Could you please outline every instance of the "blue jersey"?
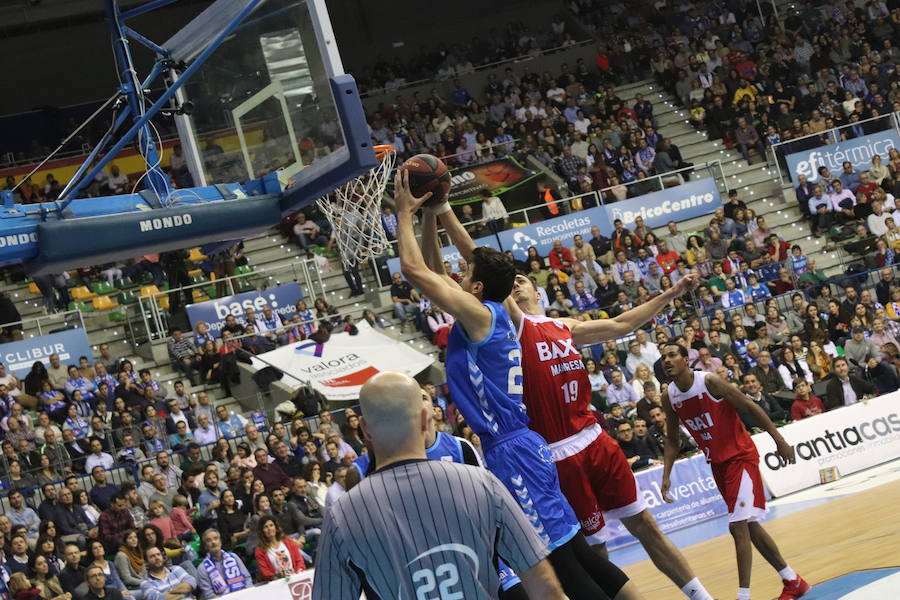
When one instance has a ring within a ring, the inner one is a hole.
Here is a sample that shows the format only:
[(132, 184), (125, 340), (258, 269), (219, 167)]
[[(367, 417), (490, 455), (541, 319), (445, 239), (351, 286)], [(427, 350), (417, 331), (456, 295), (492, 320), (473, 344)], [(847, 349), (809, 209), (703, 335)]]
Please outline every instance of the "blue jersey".
[[(433, 445), (426, 449), (426, 456), (430, 460), (449, 462), (464, 463), (461, 439), (449, 434), (442, 432), (437, 432), (435, 441)], [(366, 476), (371, 462), (369, 454), (362, 454), (355, 459), (353, 463), (357, 468), (360, 474), (361, 479)]]
[(487, 446), (493, 438), (512, 432), (526, 429), (529, 421), (522, 399), (522, 383), (521, 350), (513, 324), (502, 304), (486, 300), (483, 304), (491, 311), (491, 326), (488, 334), (482, 341), (475, 343), (470, 341), (459, 320), (454, 325), (449, 336), (446, 363), (446, 372), (452, 399), (467, 423)]

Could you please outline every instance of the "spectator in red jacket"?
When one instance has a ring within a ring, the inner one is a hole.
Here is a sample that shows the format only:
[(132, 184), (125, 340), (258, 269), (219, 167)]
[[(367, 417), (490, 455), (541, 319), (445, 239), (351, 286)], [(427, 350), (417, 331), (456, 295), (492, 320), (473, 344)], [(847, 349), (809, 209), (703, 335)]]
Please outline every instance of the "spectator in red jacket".
[(790, 244), (787, 242), (778, 238), (777, 234), (771, 234), (766, 238), (765, 247), (768, 252), (773, 258), (779, 262), (783, 262), (787, 259), (790, 248)]
[(254, 553), (259, 569), (259, 575), (262, 580), (269, 581), (282, 577), (287, 577), (304, 570), (305, 566), (299, 547), (295, 541), (289, 537), (285, 536), (281, 527), (276, 519), (270, 515), (262, 518), (259, 523), (258, 534), (259, 541)]
[(793, 421), (797, 421), (809, 417), (824, 413), (826, 410), (821, 399), (811, 394), (811, 388), (809, 384), (806, 380), (801, 379), (796, 382), (794, 386), (796, 397), (791, 408), (791, 417)]
[(574, 260), (570, 250), (562, 245), (561, 240), (557, 239), (553, 241), (553, 247), (549, 254), (549, 262), (551, 268), (563, 271), (567, 273), (571, 273), (572, 267)]
[(668, 248), (667, 243), (663, 240), (659, 240), (657, 243), (658, 254), (654, 258), (665, 274), (668, 275), (674, 271), (681, 256), (676, 252)]

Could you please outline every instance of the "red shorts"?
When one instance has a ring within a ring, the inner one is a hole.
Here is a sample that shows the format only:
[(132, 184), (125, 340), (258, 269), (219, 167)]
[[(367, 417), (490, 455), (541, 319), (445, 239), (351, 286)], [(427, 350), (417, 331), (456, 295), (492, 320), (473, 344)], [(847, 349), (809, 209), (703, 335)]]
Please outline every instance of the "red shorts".
[(618, 443), (602, 431), (598, 424), (562, 441), (550, 445), (559, 475), (561, 489), (581, 522), (582, 530), (591, 543), (602, 543), (606, 536), (604, 530), (607, 520), (634, 516), (646, 509), (646, 504), (630, 466)]
[(759, 468), (758, 460), (742, 460), (738, 459), (720, 463), (711, 463), (710, 465), (714, 479), (721, 494), (726, 503), (729, 513), (729, 522), (748, 521), (761, 521), (767, 512), (763, 482)]

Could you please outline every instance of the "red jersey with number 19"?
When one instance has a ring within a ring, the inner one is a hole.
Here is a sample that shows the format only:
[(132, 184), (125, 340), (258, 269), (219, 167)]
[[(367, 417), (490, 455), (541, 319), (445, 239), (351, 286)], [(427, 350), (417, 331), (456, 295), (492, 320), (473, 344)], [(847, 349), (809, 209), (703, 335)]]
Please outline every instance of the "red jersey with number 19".
[(546, 317), (523, 314), (518, 333), (523, 355), (523, 398), (530, 421), (529, 426), (552, 444), (572, 436), (598, 423), (590, 410), (591, 394), (591, 385), (580, 354), (575, 346), (570, 329), (562, 322)]
[(693, 383), (687, 391), (682, 392), (674, 382), (668, 384), (668, 398), (675, 412), (687, 427), (691, 435), (705, 455), (709, 463), (722, 463), (734, 460), (745, 460), (758, 462), (759, 456), (755, 446), (749, 434), (742, 424), (735, 408), (725, 400), (714, 398), (706, 386), (706, 372), (693, 371)]

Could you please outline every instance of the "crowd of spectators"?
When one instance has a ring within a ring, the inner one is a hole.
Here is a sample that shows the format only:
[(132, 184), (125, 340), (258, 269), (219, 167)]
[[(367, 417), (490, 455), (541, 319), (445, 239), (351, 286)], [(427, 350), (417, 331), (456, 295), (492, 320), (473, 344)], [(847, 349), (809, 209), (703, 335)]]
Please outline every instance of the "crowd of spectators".
[(379, 54), (374, 63), (353, 73), (361, 94), (377, 94), (394, 91), (410, 83), (423, 80), (446, 79), (467, 75), (482, 66), (527, 56), (538, 56), (547, 50), (573, 45), (575, 41), (567, 30), (565, 18), (559, 13), (551, 19), (550, 28), (533, 31), (520, 21), (509, 21), (501, 28), (491, 28), (483, 35), (474, 35), (468, 43), (441, 43), (429, 48), (424, 44), (419, 47), (412, 59), (404, 60), (397, 56), (391, 59)]
[[(145, 369), (135, 372), (132, 362), (114, 357), (105, 343), (93, 363), (83, 356), (77, 365), (63, 365), (54, 353), (47, 368), (39, 362), (22, 382), (0, 365), (0, 467), (5, 509), (0, 520), (0, 581), (14, 593), (36, 589), (42, 598), (65, 600), (93, 600), (97, 598), (156, 600), (177, 596), (211, 598), (300, 571), (312, 564), (324, 508), (343, 494), (347, 467), (364, 448), (358, 417), (351, 408), (338, 415), (325, 410), (271, 424), (260, 412), (245, 416), (213, 404), (205, 391), (189, 394), (180, 380), (169, 389)], [(172, 362), (191, 372), (195, 346), (176, 331), (169, 343)]]
[(689, 177), (691, 163), (685, 162), (678, 147), (658, 131), (652, 102), (640, 94), (628, 102), (619, 97), (612, 86), (618, 80), (608, 69), (579, 57), (574, 64), (562, 63), (558, 72), (533, 72), (527, 64), (507, 67), (502, 74), (491, 73), (483, 89), (469, 89), (463, 79), (454, 79), (452, 91), (445, 97), (434, 88), (429, 92), (398, 93), (390, 104), (382, 103), (368, 116), (373, 143), (393, 145), (400, 160), (424, 152), (436, 155), (452, 167), (462, 167), (510, 155), (522, 157), (530, 154), (560, 177), (571, 194), (602, 190), (607, 202), (632, 197), (660, 187), (655, 179), (640, 183), (649, 177), (682, 170), (671, 179), (679, 181)]
[(897, 63), (900, 53), (893, 42), (900, 24), (900, 6), (875, 1), (862, 3), (836, 1), (817, 4), (807, 3), (789, 11), (782, 22), (760, 15), (752, 3), (699, 3), (673, 6), (670, 24), (655, 41), (652, 69), (659, 81), (690, 113), (691, 122), (714, 139), (723, 139), (727, 147), (736, 147), (748, 161), (754, 149), (762, 161), (767, 147), (794, 139), (809, 137), (790, 146), (790, 152), (835, 142), (832, 136), (816, 136), (833, 128), (847, 125), (839, 135), (845, 140), (889, 128), (889, 121), (855, 124), (899, 109)]

